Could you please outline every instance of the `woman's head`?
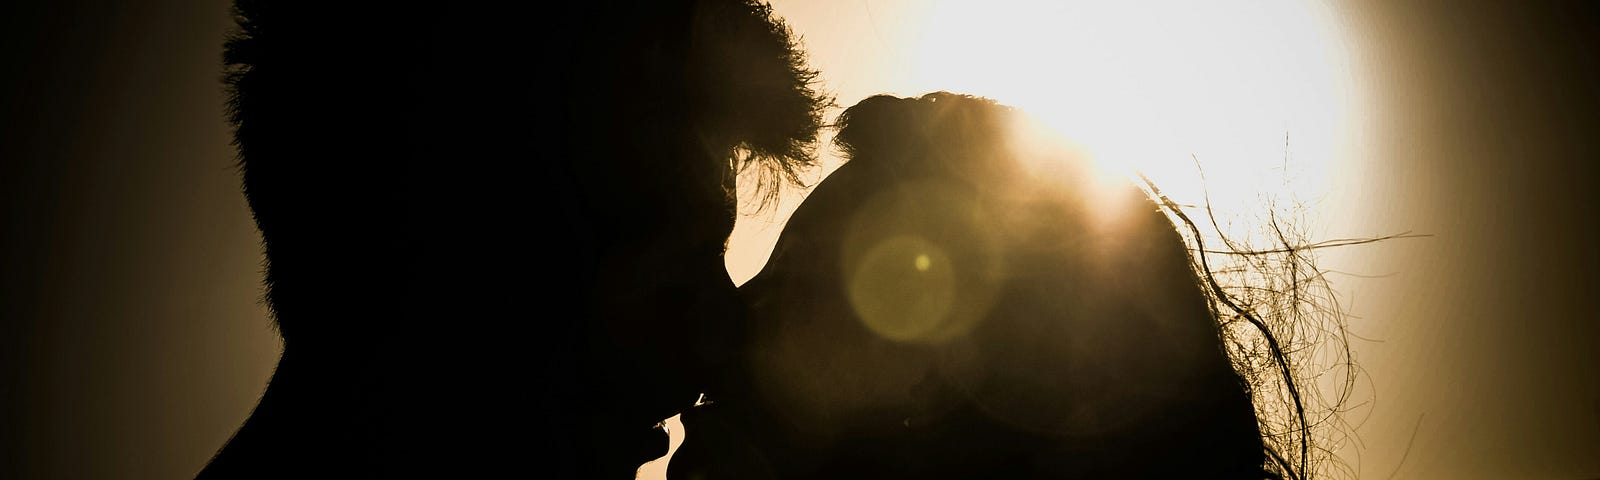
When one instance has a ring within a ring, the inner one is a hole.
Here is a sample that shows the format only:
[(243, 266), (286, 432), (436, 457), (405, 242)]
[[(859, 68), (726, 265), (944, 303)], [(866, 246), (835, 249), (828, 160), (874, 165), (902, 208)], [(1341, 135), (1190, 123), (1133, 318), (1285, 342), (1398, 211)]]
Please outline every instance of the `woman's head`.
[[(820, 184), (790, 220), (765, 270), (742, 289), (753, 308), (755, 338), (749, 356), (749, 385), (783, 428), (822, 443), (867, 437), (896, 439), (874, 443), (926, 450), (933, 444), (996, 448), (992, 461), (1022, 454), (1040, 470), (1084, 473), (1124, 467), (1133, 454), (1164, 456), (1173, 467), (1226, 460), (1259, 470), (1261, 450), (1250, 402), (1221, 348), (1218, 328), (1190, 265), (1185, 246), (1170, 222), (1141, 190), (1126, 182), (1107, 187), (1089, 163), (1066, 148), (1041, 148), (1020, 112), (986, 99), (940, 92), (917, 98), (872, 97), (841, 114), (836, 140), (850, 160)], [(1226, 421), (1194, 420), (1194, 415), (1213, 415)], [(1127, 457), (1090, 452), (1110, 448)]]

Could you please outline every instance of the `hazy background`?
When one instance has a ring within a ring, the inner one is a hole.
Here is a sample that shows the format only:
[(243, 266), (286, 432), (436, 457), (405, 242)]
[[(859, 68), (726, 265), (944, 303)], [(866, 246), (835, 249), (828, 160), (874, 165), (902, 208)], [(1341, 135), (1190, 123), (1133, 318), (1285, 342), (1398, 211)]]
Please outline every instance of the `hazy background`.
[[(1242, 75), (1238, 83), (1187, 92), (1177, 83), (1135, 84), (1159, 93), (1143, 96), (1088, 64), (1007, 64), (1008, 59), (1044, 56), (993, 51), (953, 52), (977, 66), (926, 55), (954, 48), (942, 31), (971, 19), (976, 42), (1032, 41), (1020, 51), (1097, 53), (1040, 43), (1050, 18), (990, 19), (959, 5), (857, 0), (777, 3), (776, 8), (803, 35), (827, 87), (847, 106), (872, 93), (918, 94), (939, 88), (993, 96), (1043, 115), (1125, 155), (1144, 154), (1114, 127), (1138, 123), (1138, 116), (1065, 108), (1102, 98), (1128, 103), (1137, 115), (1171, 113), (1166, 147), (1225, 152), (1239, 145), (1275, 144), (1213, 174), (1220, 183), (1281, 160), (1281, 132), (1267, 140), (1250, 136), (1280, 124), (1295, 137), (1291, 150), (1309, 189), (1319, 237), (1364, 236), (1410, 231), (1434, 236), (1327, 254), (1323, 266), (1378, 278), (1334, 277), (1363, 340), (1355, 345), (1370, 379), (1358, 392), (1373, 401), (1358, 411), (1360, 441), (1339, 452), (1365, 478), (1600, 478), (1600, 316), (1597, 312), (1597, 206), (1589, 198), (1600, 156), (1600, 19), (1586, 3), (1390, 5), (1386, 2), (1312, 3), (1337, 34), (1333, 50), (1264, 49), (1265, 74), (1193, 64), (1171, 75)], [(0, 5), (0, 282), (0, 478), (182, 478), (192, 476), (249, 412), (276, 359), (278, 344), (260, 304), (258, 239), (240, 193), (220, 105), (219, 52), (228, 21), (226, 1), (95, 2), (78, 0)], [(1124, 58), (1159, 59), (1172, 50), (1305, 34), (1301, 17), (1270, 19), (1260, 31), (1231, 25), (1240, 15), (1230, 13), (1156, 30)], [(741, 222), (728, 263), (738, 281), (756, 272), (795, 197)], [(1182, 130), (1211, 109), (1235, 137), (1190, 139)], [(1101, 27), (1100, 39), (1151, 26), (1132, 22), (1128, 30), (1063, 20), (1059, 34)], [(1151, 22), (1175, 21), (1167, 7), (1149, 6)], [(1012, 85), (1007, 78), (1050, 76), (1049, 82)], [(1174, 104), (1166, 95), (1228, 102)], [(1287, 108), (1278, 99), (1307, 99), (1307, 107)], [(1001, 11), (1027, 12), (1036, 6), (1005, 5)]]

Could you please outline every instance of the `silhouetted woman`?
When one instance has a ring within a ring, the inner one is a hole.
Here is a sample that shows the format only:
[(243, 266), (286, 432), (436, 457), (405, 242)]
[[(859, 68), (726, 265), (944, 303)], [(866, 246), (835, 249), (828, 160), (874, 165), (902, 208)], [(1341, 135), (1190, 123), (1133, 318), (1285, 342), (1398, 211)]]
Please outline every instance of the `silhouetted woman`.
[(849, 160), (816, 188), (790, 219), (765, 269), (740, 290), (752, 307), (751, 332), (741, 365), (708, 395), (711, 403), (683, 415), (688, 437), (668, 469), (673, 478), (1263, 478), (1264, 450), (1250, 396), (1224, 351), (1217, 323), (1175, 226), (1143, 192), (1125, 181), (1110, 181), (1081, 159), (1028, 133), (1021, 114), (986, 99), (936, 92), (919, 98), (869, 97), (840, 115), (836, 140)]

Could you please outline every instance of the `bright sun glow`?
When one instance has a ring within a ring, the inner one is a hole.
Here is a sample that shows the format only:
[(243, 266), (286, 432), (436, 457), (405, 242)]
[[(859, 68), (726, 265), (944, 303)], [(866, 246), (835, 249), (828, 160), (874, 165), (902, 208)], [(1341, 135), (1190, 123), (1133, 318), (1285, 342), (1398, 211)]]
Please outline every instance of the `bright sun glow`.
[[(1286, 175), (1308, 183), (1296, 187), (1314, 195), (1321, 189), (1342, 128), (1350, 89), (1346, 53), (1328, 9), (1317, 4), (1301, 2), (950, 2), (929, 6), (924, 26), (911, 39), (913, 90), (946, 90), (987, 96), (1024, 109), (1087, 150), (1106, 169), (1146, 172), (1169, 192), (1186, 198), (1199, 192), (1192, 153), (1204, 167), (1214, 195), (1222, 202), (1250, 200), (1227, 195), (1260, 190), (1264, 181), (1282, 183)], [(1283, 172), (1286, 134), (1291, 161)]]
[[(946, 1), (928, 5), (905, 35), (905, 84), (894, 89), (903, 95), (942, 90), (986, 96), (1023, 110), (1090, 157), (1106, 174), (1130, 176), (1141, 172), (1178, 203), (1210, 204), (1231, 237), (1259, 241), (1261, 216), (1268, 208), (1280, 214), (1293, 205), (1260, 205), (1265, 197), (1313, 207), (1327, 192), (1340, 161), (1346, 161), (1357, 99), (1348, 43), (1333, 10), (1323, 3), (1248, 0), (1145, 2), (1121, 1), (1002, 1)], [(1117, 214), (1103, 194), (1099, 212)]]
[[(1351, 153), (1346, 146), (1361, 105), (1347, 39), (1332, 7), (1322, 2), (1226, 0), (1199, 2), (945, 0), (773, 0), (774, 9), (802, 38), (812, 66), (822, 72), (822, 88), (836, 95), (842, 109), (874, 94), (917, 95), (940, 90), (984, 96), (1024, 110), (1115, 174), (1144, 173), (1180, 203), (1200, 203), (1203, 186), (1193, 158), (1203, 166), (1211, 201), (1223, 215), (1249, 212), (1260, 194), (1287, 194), (1312, 204), (1325, 193)], [(756, 212), (757, 203), (745, 201), (726, 259), (734, 282), (743, 283), (762, 269), (786, 218), (804, 197), (804, 191), (790, 190), (777, 208)], [(665, 463), (657, 460), (641, 470), (641, 478), (661, 478)], [(937, 257), (913, 259), (917, 271), (941, 268)], [(841, 163), (832, 150), (823, 148), (824, 174)], [(674, 443), (681, 441), (681, 429), (674, 429)]]
[[(1309, 203), (1324, 195), (1344, 150), (1357, 100), (1347, 43), (1332, 7), (1323, 3), (1228, 0), (1207, 2), (987, 1), (860, 0), (774, 2), (775, 10), (802, 36), (813, 66), (822, 72), (823, 88), (836, 94), (842, 108), (878, 92), (907, 96), (942, 90), (984, 96), (1021, 108), (1073, 143), (1109, 172), (1124, 175), (1143, 172), (1180, 203), (1201, 203), (1203, 185), (1194, 160), (1199, 159), (1212, 202), (1222, 214), (1245, 212), (1265, 193), (1290, 194)], [(745, 217), (730, 244), (729, 269), (738, 283), (759, 272), (787, 214), (804, 196), (794, 193), (779, 210)], [(835, 167), (839, 160), (825, 156), (824, 164)]]

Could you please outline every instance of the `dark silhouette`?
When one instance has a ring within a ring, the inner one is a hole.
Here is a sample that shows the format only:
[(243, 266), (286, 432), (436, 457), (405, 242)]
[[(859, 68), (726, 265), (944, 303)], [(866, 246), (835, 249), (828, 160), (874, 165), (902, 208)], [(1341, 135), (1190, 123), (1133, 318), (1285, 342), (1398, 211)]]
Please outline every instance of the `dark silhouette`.
[(721, 258), (734, 222), (733, 179), (740, 168), (766, 168), (772, 189), (808, 163), (825, 98), (811, 88), (815, 75), (771, 8), (753, 0), (521, 3), (485, 7), (463, 4), (357, 6), (326, 2), (236, 0), (238, 30), (225, 49), (230, 112), (247, 196), (266, 247), (267, 300), (284, 342), (284, 353), (256, 410), (199, 476), (203, 478), (481, 477), (632, 478), (638, 464), (666, 453), (666, 437), (654, 424), (693, 404), (715, 373), (733, 358), (744, 311)]
[(740, 362), (708, 395), (710, 403), (683, 414), (688, 436), (668, 469), (674, 479), (841, 478), (1255, 478), (1270, 476), (1251, 396), (1226, 354), (1217, 320), (1177, 230), (1155, 201), (1126, 181), (1106, 183), (1079, 158), (1030, 144), (1027, 135), (1015, 134), (1020, 113), (981, 98), (937, 92), (919, 98), (871, 97), (842, 113), (836, 141), (850, 159), (814, 190), (789, 221), (765, 269), (740, 290), (751, 304), (750, 336)]

